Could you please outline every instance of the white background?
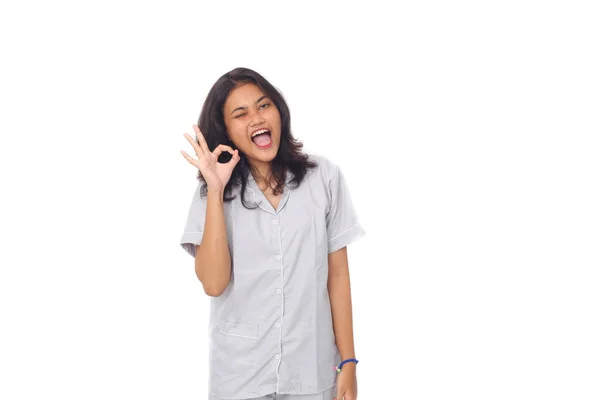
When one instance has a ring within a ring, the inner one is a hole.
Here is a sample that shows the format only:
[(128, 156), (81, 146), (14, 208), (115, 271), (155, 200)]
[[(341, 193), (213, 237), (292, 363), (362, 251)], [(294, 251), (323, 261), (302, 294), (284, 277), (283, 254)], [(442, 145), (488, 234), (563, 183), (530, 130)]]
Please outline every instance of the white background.
[(192, 151), (182, 133), (191, 132), (209, 88), (222, 74), (240, 65), (255, 69), (282, 91), (291, 109), (293, 133), (305, 143), (305, 150), (326, 155), (342, 167), (367, 236), (349, 248), (360, 399), (598, 399), (600, 395), (600, 219), (599, 204), (600, 16), (589, 1), (324, 2), (143, 2), (121, 1), (6, 2), (1, 7), (1, 111), (0, 399), (206, 399), (208, 299), (194, 273), (193, 260), (178, 244), (196, 182), (196, 171), (178, 151)]

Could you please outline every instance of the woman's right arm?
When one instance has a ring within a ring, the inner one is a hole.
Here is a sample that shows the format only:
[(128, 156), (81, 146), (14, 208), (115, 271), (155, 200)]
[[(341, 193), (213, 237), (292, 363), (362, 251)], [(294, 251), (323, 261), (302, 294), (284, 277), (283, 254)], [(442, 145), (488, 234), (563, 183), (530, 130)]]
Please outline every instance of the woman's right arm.
[(195, 271), (198, 278), (202, 283), (204, 290), (207, 295), (216, 297), (221, 295), (227, 287), (229, 283), (231, 274), (231, 260), (228, 243), (224, 210), (223, 191), (209, 189), (207, 193), (206, 216), (204, 231), (200, 245), (196, 245), (195, 267)]
[[(239, 152), (228, 145), (220, 144), (211, 152), (202, 133), (197, 125), (192, 125), (197, 135), (197, 142), (187, 134), (183, 134), (193, 147), (198, 158), (197, 160), (189, 156), (185, 151), (181, 150), (182, 155), (194, 166), (199, 169), (207, 185), (207, 192), (206, 209), (203, 235), (199, 245), (196, 245), (195, 258), (195, 271), (198, 278), (202, 283), (205, 293), (210, 296), (220, 296), (225, 290), (230, 280), (231, 272), (231, 261), (227, 237), (223, 197), (226, 186), (236, 165), (240, 160)], [(228, 163), (218, 163), (218, 157), (224, 152), (229, 152), (232, 156)]]

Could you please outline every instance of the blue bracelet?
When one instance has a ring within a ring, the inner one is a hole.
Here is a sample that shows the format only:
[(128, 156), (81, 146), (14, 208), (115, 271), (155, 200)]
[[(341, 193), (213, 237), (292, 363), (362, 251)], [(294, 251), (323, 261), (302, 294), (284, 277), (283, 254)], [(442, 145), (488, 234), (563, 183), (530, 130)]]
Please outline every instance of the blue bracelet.
[(358, 360), (353, 358), (352, 359), (348, 359), (341, 362), (339, 366), (334, 366), (334, 370), (339, 373), (340, 372), (343, 365), (348, 362), (353, 362), (358, 363)]

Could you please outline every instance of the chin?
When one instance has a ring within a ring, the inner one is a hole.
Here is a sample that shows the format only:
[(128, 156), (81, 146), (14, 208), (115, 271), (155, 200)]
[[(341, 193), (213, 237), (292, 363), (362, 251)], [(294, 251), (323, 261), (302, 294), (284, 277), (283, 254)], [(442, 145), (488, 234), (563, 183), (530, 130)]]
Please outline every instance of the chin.
[(271, 162), (277, 155), (277, 151), (274, 151), (272, 152), (260, 154), (253, 154), (252, 157), (253, 158), (258, 161), (265, 162)]

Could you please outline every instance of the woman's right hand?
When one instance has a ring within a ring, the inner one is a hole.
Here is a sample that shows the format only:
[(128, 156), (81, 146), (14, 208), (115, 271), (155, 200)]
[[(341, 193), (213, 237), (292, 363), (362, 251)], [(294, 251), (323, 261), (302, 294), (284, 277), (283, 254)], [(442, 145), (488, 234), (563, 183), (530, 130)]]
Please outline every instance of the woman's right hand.
[[(199, 144), (188, 134), (183, 134), (193, 147), (198, 158), (197, 160), (188, 155), (185, 151), (181, 150), (182, 155), (194, 166), (199, 169), (205, 181), (209, 190), (218, 190), (223, 191), (228, 182), (231, 177), (234, 168), (240, 159), (238, 149), (234, 150), (229, 146), (221, 144), (217, 146), (213, 152), (210, 151), (204, 137), (199, 129), (197, 125), (193, 125)], [(231, 160), (226, 163), (218, 163), (218, 157), (225, 151), (229, 152), (232, 156)]]

